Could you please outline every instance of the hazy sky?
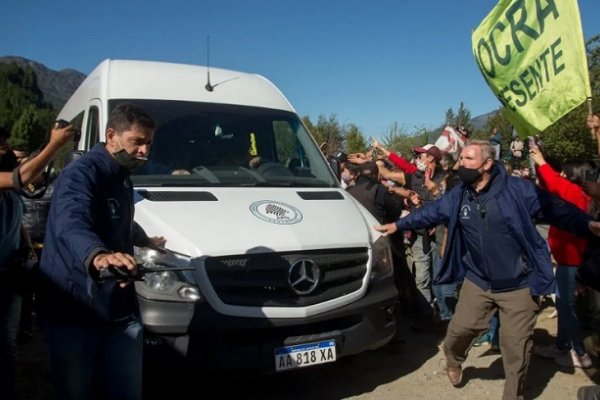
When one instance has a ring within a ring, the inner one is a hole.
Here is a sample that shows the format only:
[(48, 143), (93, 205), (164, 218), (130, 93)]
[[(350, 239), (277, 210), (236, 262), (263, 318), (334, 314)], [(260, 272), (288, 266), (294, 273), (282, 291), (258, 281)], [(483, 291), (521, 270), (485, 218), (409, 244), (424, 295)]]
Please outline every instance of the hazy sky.
[[(302, 116), (309, 115), (314, 123), (320, 114), (335, 114), (341, 124), (354, 123), (368, 136), (381, 136), (396, 121), (409, 132), (417, 128), (433, 128), (443, 123), (446, 110), (452, 107), (456, 111), (461, 101), (476, 116), (497, 109), (499, 105), (477, 68), (471, 50), (471, 32), (497, 3), (492, 0), (395, 0), (391, 1), (315, 0), (296, 1), (276, 0), (143, 0), (58, 1), (36, 0), (3, 0), (0, 15), (0, 55), (15, 55), (38, 61), (53, 69), (72, 68), (87, 74), (104, 59), (143, 59), (206, 65), (206, 36), (211, 35), (211, 66), (261, 74), (278, 86)], [(578, 0), (586, 39), (600, 32), (600, 0)]]

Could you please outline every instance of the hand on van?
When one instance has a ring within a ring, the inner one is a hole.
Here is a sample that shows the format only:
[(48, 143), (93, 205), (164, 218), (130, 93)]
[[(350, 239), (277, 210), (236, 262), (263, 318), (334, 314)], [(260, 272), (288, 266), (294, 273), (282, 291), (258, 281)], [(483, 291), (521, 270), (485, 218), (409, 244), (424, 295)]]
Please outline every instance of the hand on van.
[(152, 236), (154, 237), (149, 237), (148, 243), (146, 247), (156, 250), (163, 253), (165, 252), (166, 239), (164, 237), (160, 236)]
[[(133, 277), (137, 269), (137, 265), (133, 256), (127, 253), (115, 252), (113, 253), (100, 253), (95, 256), (92, 261), (92, 267), (98, 272), (109, 267), (115, 267), (124, 268), (128, 270)], [(119, 284), (120, 287), (124, 287), (131, 283), (131, 281), (126, 281)], [(96, 276), (95, 271), (90, 271), (94, 276)], [(149, 239), (152, 241), (153, 237)]]
[(388, 223), (390, 224), (378, 225), (377, 225), (373, 227), (376, 231), (381, 232), (384, 234), (381, 236), (388, 236), (394, 234), (398, 229), (395, 223)]

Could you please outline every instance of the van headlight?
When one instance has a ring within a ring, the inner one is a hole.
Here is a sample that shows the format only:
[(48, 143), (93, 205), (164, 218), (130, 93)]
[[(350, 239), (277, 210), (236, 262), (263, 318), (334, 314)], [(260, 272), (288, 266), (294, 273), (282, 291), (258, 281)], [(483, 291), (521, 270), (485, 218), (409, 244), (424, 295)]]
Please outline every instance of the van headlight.
[[(136, 289), (139, 295), (152, 300), (175, 301), (188, 301), (195, 302), (203, 300), (203, 298), (198, 287), (194, 283), (192, 274), (182, 271), (168, 271), (148, 272), (146, 273), (142, 282), (136, 283)], [(136, 262), (141, 264), (150, 270), (158, 268), (173, 267), (191, 267), (191, 257), (168, 250), (165, 254), (153, 249), (136, 247), (135, 246), (134, 251)]]
[(373, 264), (370, 275), (370, 281), (375, 281), (387, 278), (393, 275), (393, 267), (391, 243), (388, 237), (381, 236), (380, 238), (376, 240), (372, 247), (373, 257)]

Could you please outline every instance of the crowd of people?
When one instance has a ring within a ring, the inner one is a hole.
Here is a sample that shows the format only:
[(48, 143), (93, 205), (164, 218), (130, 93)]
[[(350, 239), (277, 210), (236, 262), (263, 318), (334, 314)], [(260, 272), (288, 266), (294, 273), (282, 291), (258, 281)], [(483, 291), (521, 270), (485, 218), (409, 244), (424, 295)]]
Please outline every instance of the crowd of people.
[[(504, 399), (521, 399), (528, 365), (533, 352), (542, 357), (554, 359), (562, 367), (588, 368), (592, 366), (592, 360), (584, 346), (575, 300), (585, 282), (578, 279), (578, 266), (584, 262), (594, 237), (600, 235), (599, 211), (600, 197), (597, 188), (597, 167), (587, 160), (580, 160), (553, 167), (544, 159), (540, 137), (530, 139), (528, 165), (523, 165), (525, 149), (517, 134), (510, 145), (511, 158), (503, 161), (498, 155), (502, 136), (495, 129), (488, 141), (468, 140), (460, 151), (453, 155), (444, 153), (433, 144), (413, 148), (410, 160), (388, 150), (375, 139), (369, 152), (349, 155), (343, 166), (343, 184), (352, 195), (376, 216), (380, 223), (375, 229), (395, 240), (396, 265), (395, 269), (402, 307), (408, 317), (428, 326), (441, 329), (445, 334), (443, 349), (447, 363), (447, 376), (453, 387), (462, 385), (462, 367), (472, 347), (487, 343), (501, 352), (505, 373)], [(533, 346), (533, 332), (540, 306), (536, 298), (554, 295), (557, 314), (557, 338), (552, 346)], [(600, 141), (599, 117), (591, 115), (586, 123)], [(541, 236), (534, 221), (542, 221), (550, 226), (547, 239)], [(579, 390), (583, 399), (586, 392), (599, 390), (595, 386)], [(382, 195), (386, 190), (392, 197)]]
[[(583, 284), (588, 286), (596, 308), (600, 312), (600, 279), (590, 278), (599, 267), (596, 249), (600, 232), (600, 188), (596, 166), (585, 159), (553, 166), (546, 159), (540, 139), (528, 148), (530, 165), (523, 165), (525, 149), (517, 134), (512, 136), (510, 161), (500, 159), (501, 134), (495, 129), (488, 141), (468, 139), (468, 131), (460, 130), (467, 140), (459, 151), (448, 154), (433, 144), (415, 147), (410, 157), (404, 157), (373, 140), (370, 152), (338, 157), (341, 185), (375, 217), (379, 224), (373, 228), (392, 240), (396, 284), (400, 293), (399, 306), (415, 330), (434, 329), (445, 334), (443, 346), (449, 383), (458, 388), (463, 382), (462, 367), (472, 347), (488, 342), (501, 352), (505, 373), (504, 399), (521, 399), (531, 353), (554, 360), (560, 365), (586, 369), (594, 364), (583, 342), (581, 325), (575, 302)], [(97, 145), (49, 185), (43, 171), (62, 147), (71, 141), (75, 128), (54, 126), (47, 145), (32, 155), (8, 145), (9, 133), (0, 128), (0, 399), (13, 398), (19, 334), (26, 338), (32, 330), (32, 268), (45, 277), (37, 288), (42, 306), (55, 390), (59, 399), (88, 399), (98, 387), (106, 398), (141, 399), (142, 377), (142, 328), (136, 312), (133, 286), (116, 280), (90, 291), (104, 269), (117, 266), (133, 272), (137, 267), (132, 253), (134, 245), (161, 250), (167, 241), (162, 237), (149, 237), (134, 220), (133, 188), (128, 174), (144, 164), (154, 137), (154, 122), (141, 108), (123, 103), (112, 111), (106, 130), (106, 142)], [(535, 297), (555, 295), (557, 315), (557, 337), (551, 346), (533, 346), (533, 332), (540, 306)], [(592, 114), (586, 122), (600, 144), (600, 118)], [(50, 189), (23, 198), (29, 185), (46, 185)], [(547, 240), (541, 236), (534, 221), (550, 224)], [(597, 386), (580, 389), (582, 399), (600, 392)], [(110, 376), (95, 376), (97, 364), (104, 364)], [(581, 277), (578, 272), (581, 265), (591, 265)]]

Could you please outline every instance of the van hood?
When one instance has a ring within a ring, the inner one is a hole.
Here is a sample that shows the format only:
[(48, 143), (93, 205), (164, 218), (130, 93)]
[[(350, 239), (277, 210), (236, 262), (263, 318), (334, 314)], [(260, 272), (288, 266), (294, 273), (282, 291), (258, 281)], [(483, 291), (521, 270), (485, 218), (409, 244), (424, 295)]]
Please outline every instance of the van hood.
[(376, 220), (357, 203), (353, 197), (342, 189), (238, 188), (159, 189), (153, 188), (135, 188), (135, 219), (150, 236), (164, 236), (167, 241), (166, 247), (193, 257), (230, 255), (252, 253), (277, 252), (331, 248), (360, 247), (371, 242), (370, 237), (377, 234), (371, 227), (377, 224)]

